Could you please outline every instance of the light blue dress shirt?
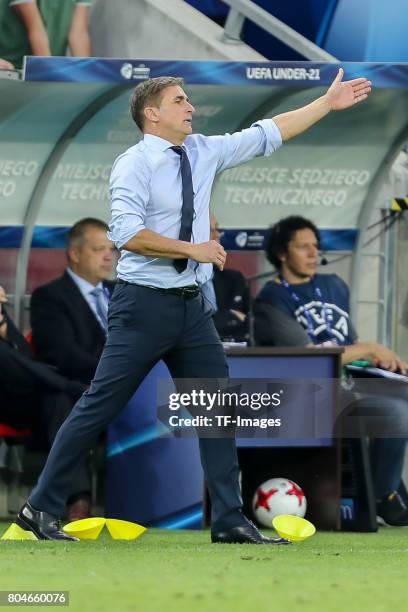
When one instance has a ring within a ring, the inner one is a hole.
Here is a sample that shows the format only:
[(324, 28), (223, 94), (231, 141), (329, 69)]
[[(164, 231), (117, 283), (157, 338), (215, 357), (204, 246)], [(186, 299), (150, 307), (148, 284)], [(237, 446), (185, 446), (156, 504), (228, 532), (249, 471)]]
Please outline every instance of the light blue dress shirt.
[[(143, 229), (148, 229), (168, 238), (178, 239), (180, 229), (182, 201), (182, 187), (179, 155), (171, 149), (173, 144), (157, 136), (145, 134), (143, 140), (128, 149), (115, 160), (110, 179), (111, 211), (112, 215), (108, 236), (122, 252), (117, 268), (118, 277), (131, 283), (156, 286), (162, 288), (179, 287), (206, 282), (212, 275), (212, 264), (201, 264), (189, 259), (186, 270), (179, 274), (173, 266), (171, 259), (139, 255), (123, 249), (125, 243)], [(216, 175), (224, 170), (244, 163), (257, 156), (268, 156), (278, 149), (282, 143), (280, 131), (272, 119), (265, 119), (240, 132), (218, 136), (188, 135), (183, 144), (191, 164), (194, 193), (194, 215), (192, 233), (192, 243), (208, 242), (210, 234), (209, 207), (212, 186)]]
[(202, 283), (201, 288), (202, 294), (214, 313), (217, 312), (218, 308), (216, 296), (213, 279), (211, 278), (203, 284)]
[(105, 324), (101, 319), (98, 313), (94, 295), (92, 295), (92, 291), (96, 288), (102, 289), (104, 297), (106, 301), (106, 311), (108, 311), (108, 306), (109, 300), (107, 290), (106, 291), (102, 282), (98, 283), (96, 287), (90, 283), (86, 280), (75, 273), (68, 267), (66, 270), (78, 288), (84, 298), (95, 315), (96, 318), (103, 329), (105, 330)]

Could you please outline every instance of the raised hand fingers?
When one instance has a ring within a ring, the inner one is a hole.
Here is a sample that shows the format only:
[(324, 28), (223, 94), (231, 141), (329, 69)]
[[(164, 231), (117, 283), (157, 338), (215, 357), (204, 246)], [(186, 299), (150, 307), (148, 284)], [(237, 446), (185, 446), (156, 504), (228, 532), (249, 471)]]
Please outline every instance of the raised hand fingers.
[(368, 94), (362, 94), (364, 95), (356, 96), (354, 99), (354, 104), (364, 101), (368, 96)]
[(371, 82), (369, 81), (365, 81), (365, 82), (353, 85), (352, 86), (354, 92), (366, 92), (371, 90)]
[(367, 84), (368, 82), (371, 86), (371, 82), (368, 79), (364, 77), (360, 77), (360, 78), (353, 79), (346, 81), (344, 81), (344, 84), (352, 85), (354, 87), (363, 84)]
[(362, 101), (366, 99), (371, 91), (371, 82), (369, 81), (365, 81), (364, 83), (360, 83), (352, 87), (353, 91), (354, 99), (354, 103), (357, 103)]

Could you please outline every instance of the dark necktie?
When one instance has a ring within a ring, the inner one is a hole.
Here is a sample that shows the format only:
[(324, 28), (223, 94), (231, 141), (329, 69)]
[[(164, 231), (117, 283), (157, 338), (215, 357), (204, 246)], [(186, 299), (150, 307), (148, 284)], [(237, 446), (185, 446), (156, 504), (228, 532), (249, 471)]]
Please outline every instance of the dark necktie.
[[(180, 157), (180, 165), (182, 184), (182, 199), (183, 201), (181, 215), (181, 223), (179, 235), (179, 240), (190, 242), (192, 233), (192, 227), (194, 212), (194, 196), (192, 179), (191, 166), (186, 151), (180, 146), (174, 146), (170, 148), (175, 151)], [(176, 259), (172, 261), (175, 268), (180, 274), (186, 269), (188, 261), (187, 259)]]

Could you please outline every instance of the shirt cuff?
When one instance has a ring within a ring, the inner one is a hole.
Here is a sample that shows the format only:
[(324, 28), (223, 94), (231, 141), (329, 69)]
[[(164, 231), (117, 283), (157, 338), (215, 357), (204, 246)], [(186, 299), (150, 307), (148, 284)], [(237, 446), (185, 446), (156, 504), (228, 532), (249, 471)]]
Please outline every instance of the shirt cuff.
[(271, 119), (264, 119), (256, 122), (252, 125), (259, 127), (263, 131), (265, 135), (266, 143), (264, 153), (265, 156), (269, 156), (278, 149), (279, 149), (282, 144), (282, 136), (280, 131), (278, 127), (275, 122)]
[(123, 248), (126, 243), (143, 229), (145, 229), (144, 224), (135, 219), (130, 221), (127, 217), (127, 219), (118, 220), (110, 223), (109, 228), (107, 235), (108, 239), (112, 241), (119, 250)]

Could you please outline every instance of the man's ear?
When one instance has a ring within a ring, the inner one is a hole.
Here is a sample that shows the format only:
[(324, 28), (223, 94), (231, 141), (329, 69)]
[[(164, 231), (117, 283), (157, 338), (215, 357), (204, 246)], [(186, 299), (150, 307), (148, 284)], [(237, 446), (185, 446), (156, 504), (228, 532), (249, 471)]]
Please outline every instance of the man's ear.
[(144, 110), (144, 115), (147, 120), (154, 123), (157, 123), (159, 119), (159, 109), (156, 107), (145, 107)]
[(67, 251), (67, 257), (68, 261), (73, 263), (76, 264), (79, 262), (80, 256), (80, 252), (78, 248), (76, 247), (70, 247)]

